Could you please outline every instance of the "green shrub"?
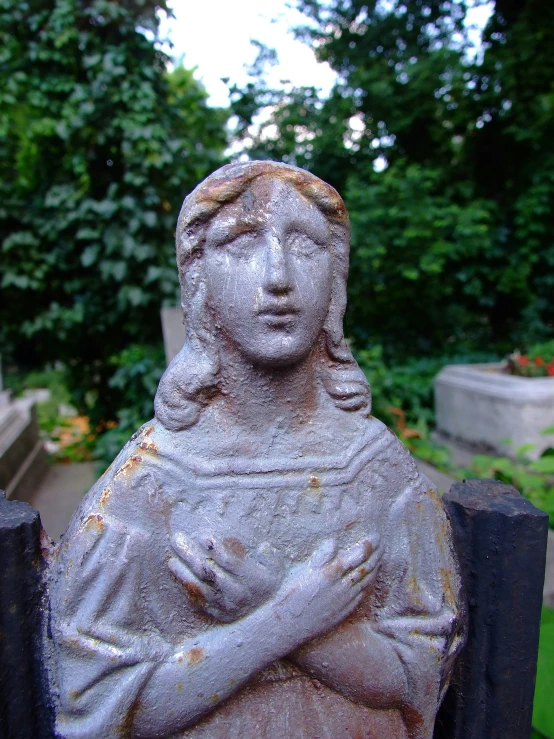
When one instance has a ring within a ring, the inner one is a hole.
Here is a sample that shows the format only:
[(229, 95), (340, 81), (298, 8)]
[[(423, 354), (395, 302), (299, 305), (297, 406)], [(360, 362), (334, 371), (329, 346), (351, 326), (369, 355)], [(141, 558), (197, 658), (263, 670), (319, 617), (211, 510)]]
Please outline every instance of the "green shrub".
[(144, 345), (134, 344), (110, 358), (109, 363), (113, 373), (109, 383), (110, 387), (117, 395), (117, 424), (97, 429), (100, 433), (96, 445), (94, 455), (101, 465), (106, 466), (110, 464), (134, 431), (153, 416), (153, 401), (158, 384), (165, 368), (165, 357), (162, 345)]
[(385, 362), (383, 348), (379, 343), (368, 348), (355, 350), (356, 359), (371, 384), (373, 400), (373, 414), (388, 424), (397, 426), (398, 417), (396, 410), (400, 409), (408, 426), (417, 426), (422, 424), (426, 427), (433, 427), (435, 419), (433, 385), (434, 378), (445, 364), (472, 363), (492, 361), (498, 358), (487, 352), (474, 353), (461, 355), (414, 358), (406, 358), (396, 364), (389, 360)]

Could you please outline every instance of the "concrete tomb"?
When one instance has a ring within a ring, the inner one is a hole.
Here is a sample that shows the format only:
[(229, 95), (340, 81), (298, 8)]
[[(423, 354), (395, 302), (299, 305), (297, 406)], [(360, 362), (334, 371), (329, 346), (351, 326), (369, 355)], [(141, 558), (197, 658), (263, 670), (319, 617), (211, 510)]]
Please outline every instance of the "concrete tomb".
[(520, 446), (528, 445), (526, 456), (536, 460), (548, 447), (554, 447), (554, 433), (545, 434), (545, 429), (554, 428), (554, 377), (520, 377), (503, 372), (503, 366), (500, 362), (469, 365), (446, 365), (435, 378), (434, 389), (438, 432), (451, 439), (501, 455), (517, 457)]

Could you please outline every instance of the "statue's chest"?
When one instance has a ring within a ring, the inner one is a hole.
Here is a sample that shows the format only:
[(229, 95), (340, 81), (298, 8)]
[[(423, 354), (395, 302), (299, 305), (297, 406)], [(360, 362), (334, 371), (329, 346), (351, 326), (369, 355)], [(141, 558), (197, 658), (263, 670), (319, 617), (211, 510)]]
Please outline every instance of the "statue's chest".
[(187, 490), (173, 506), (170, 521), (171, 532), (182, 531), (192, 535), (211, 535), (222, 538), (231, 536), (252, 549), (264, 542), (269, 543), (292, 560), (302, 559), (309, 555), (324, 538), (335, 538), (340, 545), (346, 546), (379, 530), (383, 514), (380, 496), (368, 468), (348, 480), (338, 480), (323, 470), (265, 475), (207, 476), (191, 480)]

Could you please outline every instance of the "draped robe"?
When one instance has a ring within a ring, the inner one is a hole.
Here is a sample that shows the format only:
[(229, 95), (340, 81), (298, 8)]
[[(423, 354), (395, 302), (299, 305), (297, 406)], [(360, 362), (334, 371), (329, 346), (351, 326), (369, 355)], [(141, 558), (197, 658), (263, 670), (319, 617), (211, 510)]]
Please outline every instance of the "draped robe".
[[(141, 428), (84, 500), (59, 546), (52, 572), (51, 598), (53, 651), (52, 678), (57, 696), (57, 731), (66, 739), (133, 737), (133, 720), (142, 692), (160, 664), (172, 658), (184, 639), (221, 627), (216, 620), (197, 609), (168, 567), (171, 533), (179, 531), (194, 538), (197, 529), (209, 527), (217, 534), (234, 538), (249, 551), (262, 542), (269, 542), (289, 566), (307, 559), (325, 538), (335, 538), (341, 549), (377, 535), (384, 546), (376, 580), (347, 622), (364, 622), (393, 646), (407, 678), (409, 697), (404, 706), (377, 708), (360, 703), (306, 674), (290, 657), (268, 664), (224, 702), (213, 696), (213, 709), (172, 736), (193, 739), (342, 739), (431, 739), (437, 706), (446, 687), (453, 660), (464, 639), (459, 599), (460, 581), (452, 550), (450, 528), (435, 488), (418, 471), (408, 452), (384, 425), (372, 417), (359, 420), (359, 433), (345, 444), (337, 437), (335, 454), (318, 452), (317, 445), (306, 444), (288, 457), (236, 453), (222, 456), (220, 449), (192, 449), (186, 432), (169, 432), (155, 420)], [(187, 689), (186, 680), (176, 685), (170, 704), (158, 710), (169, 711)], [(189, 652), (190, 670), (206, 655)], [(356, 681), (355, 664), (350, 679)]]

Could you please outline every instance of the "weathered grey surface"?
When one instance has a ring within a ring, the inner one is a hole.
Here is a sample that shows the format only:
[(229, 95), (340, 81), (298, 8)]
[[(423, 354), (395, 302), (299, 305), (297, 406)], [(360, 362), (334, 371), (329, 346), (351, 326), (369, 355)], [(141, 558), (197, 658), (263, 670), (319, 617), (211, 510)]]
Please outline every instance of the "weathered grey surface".
[(459, 602), (460, 579), (453, 555), (449, 525), (436, 491), (395, 436), (370, 414), (370, 390), (343, 337), (342, 320), (345, 306), (349, 232), (345, 205), (334, 190), (307, 172), (273, 162), (230, 165), (211, 176), (185, 201), (177, 226), (177, 256), (187, 328), (187, 341), (162, 378), (155, 403), (156, 418), (139, 430), (83, 501), (59, 547), (52, 571), (53, 684), (59, 692), (57, 727), (62, 737), (190, 737), (210, 739), (345, 738), (430, 739), (436, 710), (464, 635), (464, 611)]
[(183, 322), (183, 312), (181, 307), (165, 307), (161, 309), (161, 320), (166, 360), (167, 364), (171, 362), (181, 349), (185, 340), (186, 332)]
[(554, 445), (554, 433), (546, 436), (540, 432), (554, 425), (554, 378), (526, 378), (500, 373), (501, 364), (493, 364), (449, 365), (443, 368), (435, 379), (435, 403), (438, 431), (457, 439), (477, 445), (482, 445), (501, 455), (516, 455), (518, 447), (531, 443), (534, 447), (527, 453), (532, 458), (538, 458), (545, 449)]

